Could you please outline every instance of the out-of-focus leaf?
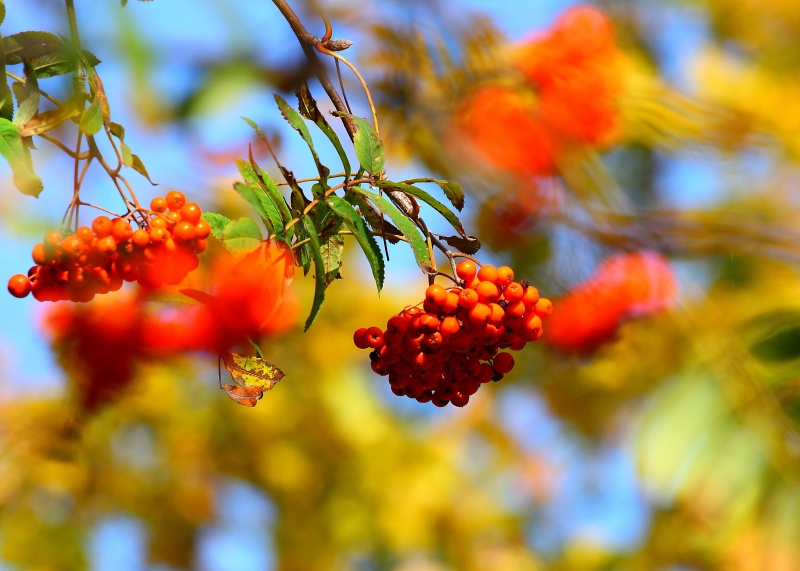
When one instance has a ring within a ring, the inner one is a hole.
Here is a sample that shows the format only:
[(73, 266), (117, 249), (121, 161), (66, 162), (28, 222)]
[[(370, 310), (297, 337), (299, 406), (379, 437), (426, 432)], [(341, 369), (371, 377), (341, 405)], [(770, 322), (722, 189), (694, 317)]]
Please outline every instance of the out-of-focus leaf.
[(84, 110), (79, 123), (79, 129), (87, 135), (93, 135), (100, 131), (103, 125), (103, 117), (99, 101), (95, 98), (91, 102), (89, 106)]
[(330, 196), (327, 200), (330, 207), (343, 221), (346, 227), (350, 230), (362, 249), (369, 263), (379, 293), (383, 286), (385, 274), (384, 262), (379, 245), (367, 228), (363, 220), (350, 203), (337, 196)]
[(33, 31), (26, 31), (10, 35), (3, 39), (5, 58), (6, 65), (15, 65), (21, 63), (24, 59), (33, 60), (39, 57), (50, 55), (64, 50), (65, 44), (61, 38), (49, 32)]
[(307, 331), (314, 321), (321, 307), (324, 300), (326, 284), (326, 270), (322, 254), (317, 230), (310, 216), (303, 216), (302, 220), (308, 237), (311, 254), (315, 267), (315, 288), (314, 297), (311, 310), (306, 322), (304, 330)]
[(231, 222), (231, 220), (223, 215), (211, 212), (204, 212), (202, 216), (210, 225), (212, 235), (219, 240), (223, 239), (225, 229)]
[(25, 64), (25, 84), (15, 83), (14, 88), (15, 95), (18, 103), (16, 113), (13, 118), (13, 123), (19, 127), (24, 125), (34, 117), (38, 111), (40, 100), (40, 94), (38, 88), (38, 81), (35, 73), (27, 61)]
[(153, 186), (157, 186), (157, 183), (154, 183), (150, 178), (146, 168), (143, 162), (138, 155), (132, 154), (130, 159), (131, 163), (130, 166), (137, 172), (146, 178)]
[(437, 184), (456, 209), (460, 211), (463, 209), (465, 201), (463, 189), (459, 183), (452, 181), (423, 177), (401, 181), (407, 184), (416, 184), (422, 182), (428, 182)]
[(120, 141), (123, 141), (125, 136), (125, 130), (123, 126), (119, 124), (114, 122), (109, 122), (109, 129), (112, 135), (116, 136)]
[(417, 227), (398, 209), (387, 199), (379, 194), (360, 187), (352, 187), (350, 191), (359, 193), (367, 198), (382, 212), (387, 215), (408, 240), (418, 264), (425, 272), (431, 265), (431, 259), (426, 240)]
[(183, 290), (171, 290), (159, 289), (148, 293), (147, 299), (148, 301), (168, 303), (184, 303), (194, 305), (204, 305), (195, 298), (186, 294)]
[(38, 196), (43, 189), (42, 181), (34, 172), (29, 151), (23, 144), (19, 129), (9, 120), (0, 117), (0, 154), (8, 161), (13, 173), (14, 184), (19, 191), (26, 195)]
[(775, 362), (786, 361), (796, 359), (800, 357), (800, 324), (795, 324), (771, 333), (766, 336), (751, 346), (751, 351), (754, 356), (762, 361)]
[(257, 249), (261, 244), (263, 238), (257, 224), (251, 218), (241, 218), (227, 224), (223, 230), (222, 240), (223, 244), (234, 256), (241, 257)]
[(53, 110), (39, 113), (35, 116), (23, 126), (19, 128), (19, 132), (22, 137), (29, 137), (46, 132), (81, 114), (83, 103), (83, 99), (79, 97), (71, 99), (60, 108)]
[(89, 68), (88, 79), (89, 80), (90, 92), (94, 98), (99, 103), (104, 125), (110, 125), (110, 108), (101, 78), (93, 68)]
[(347, 116), (356, 124), (356, 132), (354, 136), (354, 145), (356, 154), (363, 168), (372, 175), (376, 175), (381, 173), (383, 169), (385, 161), (385, 155), (383, 143), (374, 129), (365, 119), (345, 113), (339, 112), (335, 112), (334, 116)]

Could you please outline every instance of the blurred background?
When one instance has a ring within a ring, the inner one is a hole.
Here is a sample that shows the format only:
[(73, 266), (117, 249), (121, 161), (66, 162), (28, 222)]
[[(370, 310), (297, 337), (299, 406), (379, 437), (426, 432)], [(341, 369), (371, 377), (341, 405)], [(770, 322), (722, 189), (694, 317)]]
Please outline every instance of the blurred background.
[[(74, 341), (54, 324), (54, 304), (3, 295), (0, 305), (0, 568), (48, 570), (517, 570), (800, 571), (800, 323), (798, 160), (800, 156), (800, 5), (790, 0), (725, 2), (717, 0), (572, 2), (556, 1), (320, 0), (337, 37), (355, 42), (344, 54), (362, 70), (376, 98), (391, 179), (431, 176), (459, 181), (468, 193), (463, 222), (482, 242), (479, 259), (512, 267), (556, 304), (542, 339), (517, 355), (517, 366), (502, 382), (486, 385), (463, 409), (435, 407), (396, 397), (351, 340), (355, 328), (382, 324), (404, 306), (421, 301), (427, 282), (402, 244), (390, 247), (386, 289), (377, 297), (368, 266), (358, 253), (349, 254), (313, 328), (301, 333), (314, 285), (297, 273), (293, 286), (300, 304), (295, 327), (264, 342), (265, 356), (287, 376), (252, 409), (239, 406), (218, 390), (216, 355), (131, 359), (136, 339), (99, 347), (120, 387), (98, 408), (80, 406), (92, 365), (76, 353)], [(294, 85), (308, 73), (298, 42), (271, 2), (224, 0), (131, 2), (75, 0), (83, 46), (97, 55), (113, 119), (126, 127), (125, 141), (143, 160), (156, 187), (134, 173), (130, 178), (143, 201), (177, 188), (208, 211), (254, 216), (231, 188), (249, 144), (264, 167), (271, 162), (241, 116), (253, 118), (275, 141), (279, 158), (300, 177), (315, 171), (306, 148), (277, 112), (273, 92), (294, 103)], [(38, 140), (33, 163), (46, 188), (37, 200), (17, 192), (4, 165), (0, 210), (0, 276), (26, 272), (32, 245), (59, 223), (72, 193), (72, 160), (47, 142)], [(2, 34), (39, 30), (69, 35), (63, 4), (55, 0), (8, 0)], [(84, 199), (115, 209), (116, 192), (103, 172), (91, 169), (84, 188)], [(355, 115), (370, 117), (366, 99), (353, 74), (343, 69), (344, 86)], [(308, 29), (320, 36), (325, 30), (313, 4), (292, 2)], [(40, 87), (57, 96), (68, 93), (68, 79), (43, 79)], [(324, 112), (332, 108), (313, 80), (310, 87)], [(75, 125), (67, 123), (55, 136), (73, 142)], [(319, 143), (324, 161), (336, 163), (336, 153)], [(112, 301), (111, 320), (119, 326), (122, 316)]]

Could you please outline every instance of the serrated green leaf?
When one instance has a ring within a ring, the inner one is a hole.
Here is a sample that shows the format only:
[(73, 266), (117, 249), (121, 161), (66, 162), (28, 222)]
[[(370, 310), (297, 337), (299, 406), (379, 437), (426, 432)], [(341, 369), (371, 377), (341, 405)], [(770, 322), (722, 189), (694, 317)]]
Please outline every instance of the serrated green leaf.
[(328, 197), (327, 201), (332, 211), (336, 213), (343, 221), (346, 227), (350, 230), (362, 249), (369, 263), (379, 293), (383, 286), (385, 274), (384, 260), (379, 245), (366, 226), (364, 221), (352, 205), (345, 200), (335, 195)]
[(9, 163), (12, 170), (14, 184), (19, 191), (27, 195), (38, 196), (44, 188), (41, 179), (34, 173), (29, 150), (24, 145), (18, 127), (5, 118), (0, 118), (0, 153)]
[(437, 184), (442, 190), (445, 195), (457, 210), (461, 211), (464, 206), (465, 197), (463, 189), (459, 183), (453, 181), (441, 180), (426, 177), (418, 178), (401, 181), (406, 184), (416, 184), (422, 182), (428, 182)]
[(89, 106), (84, 110), (79, 123), (79, 129), (84, 133), (88, 135), (93, 135), (100, 131), (103, 125), (103, 117), (99, 101), (95, 98), (91, 102)]
[(418, 264), (423, 270), (427, 270), (431, 265), (431, 259), (426, 240), (417, 227), (396, 207), (386, 198), (376, 193), (361, 187), (351, 187), (350, 191), (359, 193), (367, 198), (382, 212), (389, 217), (399, 230), (408, 240), (416, 260)]
[(385, 162), (385, 156), (383, 144), (380, 138), (371, 125), (363, 118), (340, 112), (335, 112), (335, 116), (346, 116), (350, 118), (356, 126), (356, 132), (354, 136), (354, 146), (357, 157), (362, 167), (372, 175), (376, 175), (382, 172)]
[(313, 222), (309, 216), (303, 216), (302, 221), (309, 239), (309, 244), (311, 253), (314, 263), (316, 276), (314, 297), (310, 313), (305, 325), (304, 331), (307, 331), (315, 319), (322, 305), (324, 298), (326, 285), (325, 280), (325, 266), (322, 256), (320, 244), (317, 232)]
[(379, 180), (374, 182), (375, 185), (386, 190), (398, 190), (415, 197), (418, 198), (430, 206), (446, 219), (463, 237), (466, 234), (460, 221), (456, 214), (443, 204), (422, 189), (408, 184)]
[(262, 239), (261, 231), (255, 221), (249, 218), (241, 218), (227, 224), (223, 231), (222, 240), (223, 244), (234, 256), (239, 257), (243, 256), (255, 250), (261, 245)]
[(345, 180), (349, 179), (349, 174), (351, 170), (350, 162), (339, 138), (333, 129), (319, 110), (316, 102), (311, 94), (306, 82), (302, 82), (295, 92), (298, 99), (299, 110), (302, 115), (316, 124), (319, 129), (325, 134), (334, 147), (342, 162), (344, 172), (347, 173)]
[(327, 178), (330, 173), (330, 169), (322, 164), (316, 151), (309, 131), (302, 117), (297, 111), (290, 107), (286, 101), (279, 95), (275, 93), (274, 97), (282, 114), (287, 121), (302, 137), (309, 148), (316, 166), (320, 179), (322, 185), (327, 185)]
[(64, 51), (66, 46), (62, 39), (52, 33), (37, 31), (25, 31), (8, 36), (3, 39), (3, 43), (5, 56), (5, 63), (8, 65), (15, 65), (21, 63), (24, 59), (31, 60), (40, 57), (45, 56)]
[(283, 231), (284, 227), (283, 221), (280, 213), (277, 207), (266, 193), (260, 189), (256, 189), (246, 184), (239, 183), (235, 183), (234, 188), (240, 196), (246, 200), (256, 211), (262, 219), (269, 230), (270, 234), (275, 234)]
[(336, 279), (340, 277), (340, 270), (342, 263), (342, 256), (344, 248), (344, 237), (337, 235), (329, 235), (321, 244), (321, 253), (325, 270), (325, 283), (326, 287), (332, 283)]
[(387, 240), (392, 244), (397, 244), (400, 240), (396, 236), (402, 234), (391, 222), (387, 221), (375, 207), (362, 195), (352, 192), (348, 192), (345, 196), (345, 200), (352, 205), (358, 207), (362, 217), (376, 235), (380, 235), (383, 239)]
[(208, 222), (211, 228), (211, 232), (214, 237), (219, 240), (223, 239), (225, 229), (231, 222), (231, 220), (225, 216), (217, 213), (209, 212), (204, 212), (201, 217)]

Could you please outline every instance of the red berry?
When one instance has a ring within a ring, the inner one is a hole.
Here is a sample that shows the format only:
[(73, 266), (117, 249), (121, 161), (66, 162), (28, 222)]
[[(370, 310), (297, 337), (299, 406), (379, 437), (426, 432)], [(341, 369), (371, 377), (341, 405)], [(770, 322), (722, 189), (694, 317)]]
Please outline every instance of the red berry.
[(22, 274), (15, 274), (9, 279), (8, 286), (8, 290), (11, 295), (18, 298), (25, 298), (31, 291), (31, 283), (28, 277)]

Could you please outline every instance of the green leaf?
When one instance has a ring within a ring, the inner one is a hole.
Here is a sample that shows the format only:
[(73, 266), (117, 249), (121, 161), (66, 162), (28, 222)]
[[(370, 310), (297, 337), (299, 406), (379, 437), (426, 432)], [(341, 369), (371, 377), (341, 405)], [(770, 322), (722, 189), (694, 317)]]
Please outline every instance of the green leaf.
[(327, 288), (334, 280), (340, 278), (340, 270), (342, 263), (342, 256), (344, 248), (344, 237), (337, 235), (330, 235), (325, 238), (321, 245), (321, 253), (325, 270), (325, 284)]
[(242, 117), (256, 132), (257, 135), (263, 140), (270, 150), (278, 168), (291, 190), (292, 194), (291, 196), (292, 204), (303, 205), (298, 209), (302, 211), (309, 200), (304, 196), (303, 191), (297, 182), (292, 172), (283, 166), (272, 151), (271, 143), (263, 131), (257, 124), (247, 117)]
[(316, 102), (312, 96), (306, 82), (302, 82), (295, 92), (298, 100), (299, 110), (302, 115), (316, 124), (318, 128), (322, 131), (333, 145), (342, 162), (343, 167), (347, 179), (351, 170), (350, 162), (339, 138), (333, 129), (319, 110)]
[(758, 342), (751, 347), (751, 351), (754, 356), (760, 360), (770, 362), (788, 361), (800, 358), (800, 325), (796, 324), (782, 329), (769, 335)]
[(40, 100), (40, 94), (38, 88), (38, 81), (35, 73), (31, 68), (30, 64), (26, 61), (25, 66), (25, 77), (26, 81), (24, 85), (20, 83), (14, 83), (14, 92), (18, 103), (17, 107), (17, 111), (13, 119), (14, 124), (19, 127), (23, 126), (35, 116), (38, 111)]
[(366, 226), (363, 220), (352, 205), (345, 200), (335, 195), (327, 198), (328, 204), (334, 213), (341, 217), (346, 227), (350, 230), (362, 249), (369, 263), (379, 293), (383, 286), (385, 274), (384, 260), (379, 245)]
[(367, 198), (382, 212), (388, 216), (404, 236), (408, 239), (418, 265), (424, 270), (430, 269), (431, 264), (431, 259), (426, 240), (419, 230), (410, 219), (409, 219), (386, 198), (376, 193), (360, 187), (351, 187), (351, 192), (359, 193)]
[(458, 217), (450, 209), (423, 190), (409, 184), (379, 180), (374, 182), (375, 185), (381, 188), (389, 190), (397, 190), (418, 198), (430, 206), (446, 219), (462, 236), (466, 235), (462, 225)]
[(381, 174), (385, 161), (385, 157), (383, 144), (380, 138), (371, 125), (363, 118), (340, 112), (334, 112), (335, 116), (340, 117), (345, 116), (350, 118), (354, 123), (356, 127), (356, 132), (354, 136), (354, 148), (361, 165), (366, 171), (373, 175)]
[(13, 173), (14, 186), (25, 195), (38, 196), (44, 188), (41, 179), (34, 173), (29, 150), (24, 145), (18, 127), (5, 118), (0, 118), (0, 153), (8, 161)]
[(225, 229), (231, 222), (231, 220), (223, 215), (211, 212), (204, 212), (201, 217), (208, 222), (211, 228), (211, 232), (214, 237), (219, 240), (223, 239)]
[(23, 137), (29, 137), (46, 132), (81, 114), (84, 102), (83, 97), (73, 97), (60, 108), (53, 110), (39, 113), (24, 125), (19, 128), (20, 135)]
[(309, 216), (304, 216), (302, 220), (308, 236), (311, 253), (314, 261), (316, 278), (314, 298), (311, 311), (305, 325), (304, 331), (307, 331), (315, 319), (324, 299), (326, 285), (325, 276), (326, 278), (325, 266), (322, 255), (318, 234), (313, 222)]
[(223, 244), (234, 256), (239, 257), (243, 256), (257, 249), (260, 245), (262, 241), (262, 236), (257, 224), (251, 218), (241, 218), (228, 224), (224, 227), (222, 239)]
[(279, 95), (275, 93), (274, 97), (282, 114), (287, 121), (294, 129), (300, 133), (310, 150), (323, 186), (327, 186), (327, 178), (330, 172), (328, 168), (322, 164), (316, 151), (313, 145), (313, 141), (304, 120), (299, 113), (289, 106), (287, 102)]
[(284, 225), (281, 215), (278, 209), (267, 194), (263, 191), (242, 183), (235, 183), (234, 188), (238, 194), (248, 202), (256, 211), (262, 219), (269, 230), (270, 234), (275, 234), (283, 231)]
[(119, 124), (114, 122), (109, 122), (109, 129), (112, 135), (116, 136), (121, 142), (124, 140), (125, 130), (123, 126)]
[(94, 68), (89, 68), (88, 78), (90, 87), (90, 92), (94, 98), (99, 104), (102, 115), (104, 125), (110, 125), (110, 109), (107, 97), (102, 81)]
[(155, 183), (151, 180), (144, 164), (138, 155), (133, 154), (130, 156), (131, 162), (130, 166), (137, 172), (146, 178), (153, 186), (157, 186), (157, 183)]
[(434, 179), (425, 177), (426, 178), (416, 178), (403, 181), (406, 184), (414, 184), (422, 182), (428, 182), (437, 184), (442, 190), (446, 196), (457, 210), (461, 211), (464, 206), (465, 197), (463, 189), (459, 183), (452, 181)]
[(95, 98), (91, 102), (89, 106), (84, 110), (79, 123), (79, 129), (84, 133), (88, 135), (93, 135), (100, 131), (103, 125), (103, 118), (101, 108), (99, 101)]
[(8, 36), (3, 39), (5, 58), (6, 65), (15, 65), (23, 62), (23, 60), (33, 60), (39, 57), (50, 55), (64, 51), (66, 45), (62, 39), (52, 33), (37, 31), (25, 31)]
[(403, 235), (394, 225), (383, 217), (381, 213), (363, 196), (353, 192), (348, 192), (345, 196), (345, 200), (352, 205), (358, 207), (363, 218), (375, 234), (386, 240), (393, 244), (397, 243), (401, 240), (395, 236)]

